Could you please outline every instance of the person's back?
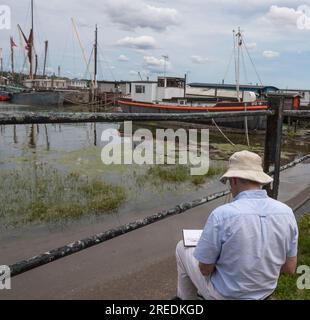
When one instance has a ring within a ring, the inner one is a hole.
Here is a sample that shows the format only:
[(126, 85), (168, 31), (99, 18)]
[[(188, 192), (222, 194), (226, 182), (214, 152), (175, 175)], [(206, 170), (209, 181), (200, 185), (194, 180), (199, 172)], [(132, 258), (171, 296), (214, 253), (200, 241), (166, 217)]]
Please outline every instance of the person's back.
[(196, 248), (185, 248), (181, 241), (177, 244), (176, 253), (178, 276), (177, 296), (181, 299), (195, 299), (197, 292), (206, 299), (264, 299), (271, 295), (276, 287), (280, 273), (295, 274), (297, 263), (298, 229), (295, 217), (291, 209), (286, 205), (268, 197), (266, 191), (261, 188), (274, 180), (263, 171), (261, 158), (257, 154), (247, 151), (242, 151), (234, 154), (230, 157), (228, 171), (220, 178), (223, 183), (229, 182), (234, 200), (230, 203), (219, 207), (212, 212), (208, 219), (200, 239)]
[[(292, 245), (297, 241), (297, 227), (295, 218), (291, 209), (283, 203), (269, 198), (265, 190), (253, 190), (239, 193), (233, 202), (222, 206), (216, 209), (209, 218), (206, 227), (199, 243), (194, 253), (194, 257), (199, 261), (206, 264), (215, 263), (215, 270), (211, 276), (211, 281), (215, 288), (224, 298), (233, 299), (265, 299), (275, 290), (281, 269), (288, 257), (296, 256), (296, 246)], [(219, 256), (215, 257), (219, 252)]]

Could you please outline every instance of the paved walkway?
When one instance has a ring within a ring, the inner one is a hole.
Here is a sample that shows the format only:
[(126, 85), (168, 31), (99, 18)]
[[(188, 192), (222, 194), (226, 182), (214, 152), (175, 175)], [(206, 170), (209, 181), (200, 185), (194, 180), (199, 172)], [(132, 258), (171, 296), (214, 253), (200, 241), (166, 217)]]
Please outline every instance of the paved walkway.
[[(176, 244), (181, 238), (182, 228), (202, 228), (212, 209), (224, 203), (225, 197), (205, 205), (195, 208), (184, 213), (164, 220), (67, 257), (12, 278), (12, 291), (0, 291), (0, 299), (12, 298), (17, 299), (169, 299), (175, 294), (176, 276), (174, 253)], [(293, 207), (310, 193), (310, 164), (301, 164), (282, 173), (279, 200), (291, 203)]]

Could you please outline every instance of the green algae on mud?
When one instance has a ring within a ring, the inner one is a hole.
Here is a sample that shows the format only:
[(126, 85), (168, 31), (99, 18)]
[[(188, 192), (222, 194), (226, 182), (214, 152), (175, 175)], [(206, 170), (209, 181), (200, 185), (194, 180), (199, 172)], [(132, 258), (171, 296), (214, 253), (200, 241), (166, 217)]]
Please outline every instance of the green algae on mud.
[(32, 167), (25, 167), (21, 169), (9, 170), (3, 170), (0, 174), (1, 183), (0, 188), (0, 203), (2, 203), (0, 210), (0, 219), (5, 226), (15, 226), (30, 223), (57, 222), (61, 220), (77, 219), (85, 215), (93, 214), (97, 215), (111, 212), (119, 208), (124, 202), (126, 198), (126, 194), (123, 187), (109, 184), (98, 178), (90, 178), (83, 176), (76, 172), (72, 172), (68, 174), (64, 173), (53, 167), (44, 165), (39, 165)]
[(257, 153), (261, 155), (263, 154), (264, 149), (261, 145), (257, 143), (254, 145), (248, 146), (241, 144), (237, 144), (233, 145), (229, 143), (210, 143), (211, 148), (210, 152), (214, 155), (214, 159), (216, 159), (221, 160), (219, 159), (227, 160), (234, 153), (240, 151), (246, 150)]
[(158, 165), (150, 167), (148, 171), (147, 170), (147, 175), (150, 175), (155, 183), (157, 182), (160, 183), (165, 182), (176, 183), (180, 183), (188, 181), (197, 186), (206, 183), (207, 178), (219, 175), (225, 172), (227, 166), (211, 166), (208, 171), (205, 175), (193, 176), (190, 173), (190, 167), (183, 165)]
[(77, 170), (83, 174), (93, 177), (97, 176), (98, 174), (102, 174), (108, 172), (113, 172), (123, 174), (127, 172), (128, 166), (120, 164), (111, 164), (107, 165), (102, 162), (101, 157), (101, 147), (93, 146), (65, 153), (56, 159), (56, 162), (65, 167), (71, 170)]

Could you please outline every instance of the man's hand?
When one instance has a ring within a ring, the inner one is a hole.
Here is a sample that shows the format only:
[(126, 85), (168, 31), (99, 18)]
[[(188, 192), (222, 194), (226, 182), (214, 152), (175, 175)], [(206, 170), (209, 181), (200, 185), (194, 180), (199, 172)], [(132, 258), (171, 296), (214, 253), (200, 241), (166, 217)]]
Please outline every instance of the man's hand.
[(297, 257), (288, 257), (286, 260), (285, 264), (282, 266), (281, 271), (283, 273), (290, 275), (294, 275), (296, 271), (297, 263)]
[(199, 268), (203, 276), (208, 277), (215, 269), (215, 264), (204, 264), (200, 262), (199, 263)]

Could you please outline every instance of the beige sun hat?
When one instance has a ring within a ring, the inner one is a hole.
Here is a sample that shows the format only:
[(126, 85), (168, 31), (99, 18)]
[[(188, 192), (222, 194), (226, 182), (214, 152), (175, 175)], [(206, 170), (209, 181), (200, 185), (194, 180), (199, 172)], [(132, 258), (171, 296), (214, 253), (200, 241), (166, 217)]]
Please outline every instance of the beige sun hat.
[(244, 150), (244, 151), (234, 153), (229, 160), (229, 168), (227, 172), (220, 178), (220, 181), (225, 184), (228, 178), (240, 178), (249, 180), (257, 182), (264, 185), (271, 183), (273, 179), (263, 171), (262, 164), (262, 160), (260, 156), (252, 152)]

